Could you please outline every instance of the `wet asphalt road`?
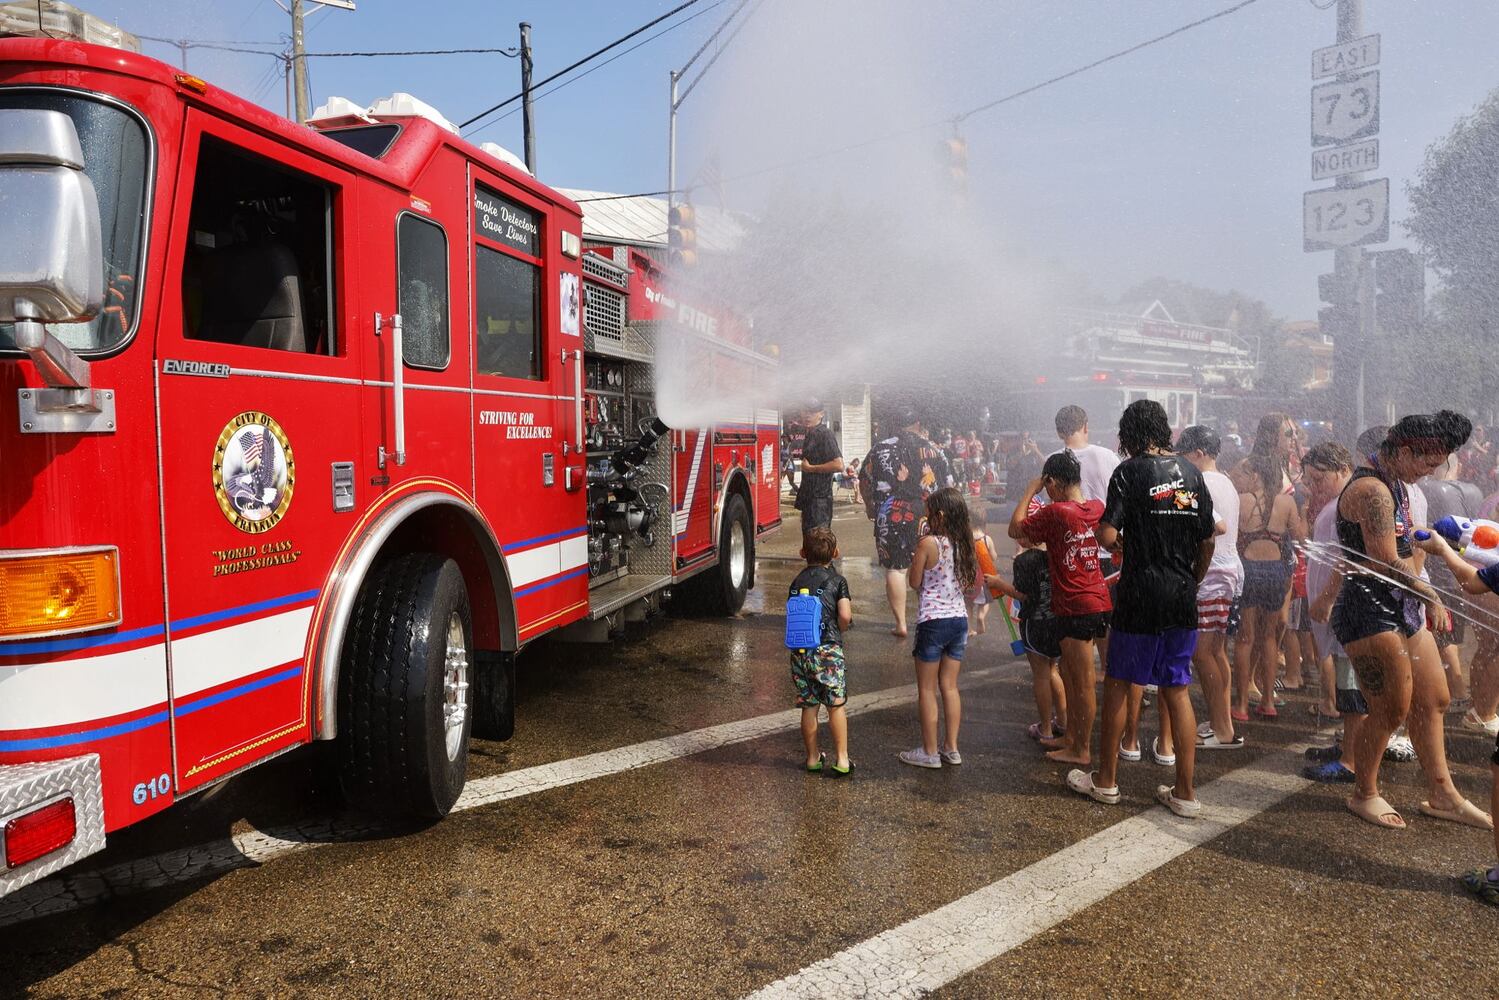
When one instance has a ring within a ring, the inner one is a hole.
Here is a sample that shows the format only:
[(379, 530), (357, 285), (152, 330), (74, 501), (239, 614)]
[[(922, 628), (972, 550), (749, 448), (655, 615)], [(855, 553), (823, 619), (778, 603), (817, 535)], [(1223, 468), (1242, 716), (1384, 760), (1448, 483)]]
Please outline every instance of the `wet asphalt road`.
[[(760, 548), (759, 587), (736, 622), (666, 618), (634, 628), (630, 642), (605, 647), (546, 645), (522, 658), (517, 736), (507, 744), (474, 743), (470, 782), (484, 788), (518, 775), (564, 775), (416, 831), (371, 831), (342, 825), (317, 750), (289, 755), (113, 838), (110, 849), (73, 872), (69, 885), (85, 902), (50, 916), (0, 915), (0, 994), (44, 996), (319, 996), (708, 997), (745, 995), (1006, 878), (1044, 868), (1071, 846), (1137, 815), (1172, 836), (1150, 791), (1170, 773), (1150, 763), (1122, 765), (1123, 806), (1096, 806), (1061, 790), (1062, 767), (1043, 760), (1023, 731), (1033, 717), (1027, 669), (1009, 656), (1007, 636), (994, 633), (972, 644), (965, 668), (963, 767), (924, 772), (897, 763), (893, 753), (917, 742), (908, 647), (892, 638), (863, 513), (843, 504), (836, 519), (857, 616), (848, 638), (851, 696), (898, 689), (850, 721), (856, 776), (844, 782), (802, 774), (795, 723), (750, 733), (732, 724), (784, 711), (791, 704), (779, 596), (797, 568), (795, 525)], [(1474, 903), (1454, 883), (1454, 873), (1492, 860), (1490, 835), (1420, 818), (1417, 765), (1386, 765), (1386, 794), (1412, 823), (1406, 833), (1379, 832), (1343, 811), (1344, 789), (1296, 784), (1279, 802), (1205, 843), (1142, 867), (1142, 876), (961, 974), (938, 976), (938, 995), (951, 997), (1242, 996), (1493, 997), (1499, 914)], [(1291, 748), (1314, 737), (1306, 697), (1294, 695), (1278, 723), (1250, 723), (1245, 751), (1199, 756), (1199, 784), (1296, 769)], [(294, 845), (262, 862), (207, 865), (187, 848), (301, 823), (321, 846)], [(1488, 741), (1451, 727), (1448, 747), (1460, 789), (1486, 806)], [(156, 865), (164, 851), (174, 859), (152, 888), (117, 882), (110, 897), (87, 874)], [(652, 741), (706, 728), (708, 749), (693, 753)], [(639, 759), (638, 744), (668, 749)]]

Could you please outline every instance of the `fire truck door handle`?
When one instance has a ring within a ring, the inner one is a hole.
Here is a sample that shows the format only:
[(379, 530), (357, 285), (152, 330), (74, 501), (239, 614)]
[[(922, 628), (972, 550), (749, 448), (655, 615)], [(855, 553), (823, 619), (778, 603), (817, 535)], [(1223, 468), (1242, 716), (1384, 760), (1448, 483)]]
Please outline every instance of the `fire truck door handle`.
[(397, 466), (406, 464), (404, 397), (403, 325), (401, 315), (397, 313), (390, 316), (393, 365), (393, 412), (395, 431), (394, 461)]
[(575, 431), (577, 450), (580, 455), (585, 453), (583, 378), (582, 350), (573, 350), (572, 355), (574, 374)]

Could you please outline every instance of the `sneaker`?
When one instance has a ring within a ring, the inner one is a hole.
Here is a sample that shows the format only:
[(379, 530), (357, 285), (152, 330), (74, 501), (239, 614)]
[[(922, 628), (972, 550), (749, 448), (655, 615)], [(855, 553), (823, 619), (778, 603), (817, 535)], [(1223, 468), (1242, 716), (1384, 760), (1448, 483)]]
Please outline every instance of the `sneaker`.
[(1096, 786), (1093, 782), (1093, 774), (1079, 769), (1073, 769), (1066, 775), (1066, 783), (1069, 789), (1079, 794), (1087, 796), (1103, 804), (1118, 804), (1120, 800), (1120, 794), (1117, 785), (1111, 788)]
[(1180, 817), (1187, 818), (1199, 818), (1201, 811), (1201, 803), (1197, 800), (1183, 800), (1176, 797), (1174, 793), (1174, 787), (1170, 785), (1159, 785), (1156, 791), (1156, 800)]
[(1471, 731), (1483, 733), (1491, 737), (1499, 737), (1499, 716), (1488, 720), (1481, 719), (1471, 708), (1464, 716), (1461, 723), (1464, 728)]
[(1199, 738), (1204, 738), (1214, 733), (1211, 721), (1200, 723), (1197, 729), (1197, 734)]
[(1143, 754), (1140, 749), (1129, 750), (1125, 748), (1121, 741), (1118, 751), (1119, 759), (1128, 762), (1138, 762), (1142, 760)]
[(950, 751), (946, 750), (939, 750), (939, 756), (942, 763), (950, 765), (961, 765), (963, 761), (960, 752), (955, 749)]
[(1245, 745), (1245, 739), (1243, 735), (1237, 733), (1230, 741), (1222, 741), (1210, 728), (1208, 733), (1197, 741), (1196, 749), (1239, 749)]
[(1313, 762), (1322, 763), (1340, 760), (1342, 752), (1340, 744), (1336, 743), (1328, 747), (1309, 747), (1305, 752), (1306, 759)]
[(1302, 775), (1310, 780), (1326, 783), (1351, 783), (1355, 781), (1355, 774), (1339, 761), (1336, 760), (1317, 764), (1308, 765), (1302, 769)]
[(908, 751), (901, 752), (897, 757), (904, 763), (918, 767), (938, 769), (942, 768), (942, 757), (937, 754), (927, 754), (922, 748), (918, 747)]
[(1151, 751), (1154, 762), (1158, 765), (1163, 766), (1175, 766), (1177, 757), (1174, 754), (1170, 755), (1163, 755), (1159, 750), (1159, 738), (1157, 737), (1152, 740)]
[(1392, 736), (1388, 742), (1384, 754), (1384, 759), (1393, 762), (1409, 762), (1416, 760), (1416, 752), (1412, 743), (1409, 738), (1402, 736)]

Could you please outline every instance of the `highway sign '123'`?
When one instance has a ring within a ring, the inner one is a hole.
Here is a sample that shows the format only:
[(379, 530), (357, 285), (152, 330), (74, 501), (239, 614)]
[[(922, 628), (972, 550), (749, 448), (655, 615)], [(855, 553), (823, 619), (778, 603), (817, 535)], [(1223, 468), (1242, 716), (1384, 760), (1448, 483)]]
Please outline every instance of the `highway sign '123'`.
[(1341, 143), (1373, 136), (1379, 132), (1379, 74), (1377, 70), (1360, 74), (1352, 79), (1334, 81), (1314, 86), (1311, 92), (1311, 125), (1312, 145), (1319, 146)]
[(1386, 242), (1389, 237), (1388, 211), (1389, 205), (1388, 178), (1382, 178), (1351, 187), (1312, 190), (1304, 193), (1304, 251), (1309, 252)]

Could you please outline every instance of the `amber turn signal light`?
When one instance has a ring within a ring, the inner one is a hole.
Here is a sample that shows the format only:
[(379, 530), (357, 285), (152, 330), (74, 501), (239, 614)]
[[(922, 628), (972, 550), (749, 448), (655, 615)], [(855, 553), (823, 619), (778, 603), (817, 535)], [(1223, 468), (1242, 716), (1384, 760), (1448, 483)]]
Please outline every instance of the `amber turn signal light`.
[(0, 552), (0, 639), (44, 637), (113, 626), (121, 622), (121, 603), (117, 547), (46, 551)]

